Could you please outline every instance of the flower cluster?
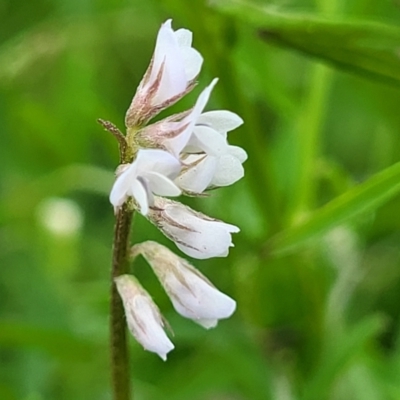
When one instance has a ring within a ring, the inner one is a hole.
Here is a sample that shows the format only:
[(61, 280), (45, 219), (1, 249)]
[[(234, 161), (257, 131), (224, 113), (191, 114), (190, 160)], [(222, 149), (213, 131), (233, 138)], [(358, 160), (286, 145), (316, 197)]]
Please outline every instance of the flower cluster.
[[(209, 217), (175, 201), (165, 198), (182, 195), (203, 196), (207, 190), (232, 184), (244, 176), (243, 163), (248, 156), (242, 148), (228, 144), (227, 133), (243, 124), (242, 119), (234, 113), (225, 110), (203, 111), (218, 80), (214, 79), (201, 93), (192, 109), (168, 117), (154, 123), (148, 124), (153, 117), (179, 100), (193, 89), (203, 61), (202, 56), (192, 46), (192, 33), (185, 29), (173, 30), (169, 19), (160, 27), (153, 57), (126, 114), (125, 121), (127, 129), (126, 142), (131, 157), (118, 167), (116, 180), (110, 194), (110, 201), (117, 212), (124, 205), (138, 211), (163, 232), (183, 252), (189, 256), (198, 259), (227, 256), (229, 247), (233, 246), (231, 234), (240, 231), (237, 227)], [(236, 307), (235, 301), (215, 288), (206, 278), (184, 259), (157, 243), (149, 241), (132, 246), (132, 259), (140, 254), (146, 259), (159, 279), (177, 312), (208, 329), (217, 325), (218, 320), (231, 316)], [(133, 335), (144, 348), (158, 354), (164, 361), (168, 352), (174, 348), (163, 328), (164, 322), (160, 312), (150, 296), (133, 276), (121, 275), (114, 280), (124, 305), (128, 326)]]

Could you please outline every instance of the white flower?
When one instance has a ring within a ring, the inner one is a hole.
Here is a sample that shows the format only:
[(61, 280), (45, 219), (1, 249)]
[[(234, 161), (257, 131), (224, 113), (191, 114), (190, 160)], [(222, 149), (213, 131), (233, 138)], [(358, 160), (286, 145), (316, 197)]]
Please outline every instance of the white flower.
[(244, 170), (242, 164), (247, 158), (247, 154), (242, 148), (229, 145), (227, 138), (227, 133), (241, 125), (243, 121), (238, 115), (232, 112), (224, 110), (214, 110), (202, 114), (197, 117), (193, 131), (181, 156), (182, 160), (186, 166), (175, 181), (180, 188), (189, 193), (201, 193), (208, 188), (213, 187), (227, 186), (232, 184), (240, 179), (244, 176)]
[(159, 310), (149, 295), (141, 286), (133, 276), (125, 275), (121, 275), (114, 280), (123, 303), (128, 327), (131, 333), (144, 348), (146, 350), (156, 353), (165, 361), (167, 353), (174, 349), (174, 346), (167, 336), (163, 328), (164, 324), (162, 317)]
[(209, 86), (205, 88), (198, 98), (194, 107), (190, 110), (186, 112), (171, 116), (153, 124), (139, 131), (134, 139), (143, 147), (152, 147), (164, 149), (178, 158), (182, 150), (186, 147), (192, 136), (195, 129), (196, 122), (200, 117), (203, 110), (207, 103), (211, 93), (218, 79), (214, 79)]
[(135, 160), (118, 175), (110, 194), (110, 201), (115, 208), (120, 207), (126, 200), (129, 196), (133, 197), (140, 207), (140, 211), (143, 215), (147, 214), (149, 206), (153, 204), (153, 193), (165, 196), (176, 196), (180, 195), (181, 191), (171, 179), (175, 178), (181, 169), (181, 165), (179, 161), (170, 154), (162, 150), (152, 149), (140, 149)]
[(141, 125), (162, 110), (174, 103), (190, 91), (194, 86), (194, 81), (200, 71), (203, 59), (197, 50), (191, 47), (192, 41), (192, 32), (185, 29), (181, 29), (174, 31), (171, 26), (171, 20), (167, 20), (161, 27), (158, 33), (155, 49), (150, 65), (138, 88), (135, 96), (127, 112), (125, 121), (127, 127)]
[(209, 86), (205, 88), (198, 98), (192, 110), (164, 119), (143, 129), (137, 133), (136, 140), (143, 147), (161, 148), (171, 153), (176, 157), (180, 157), (185, 166), (180, 175), (175, 181), (180, 188), (191, 194), (201, 193), (209, 187), (229, 186), (244, 176), (244, 170), (242, 164), (247, 158), (246, 152), (239, 147), (229, 145), (227, 138), (227, 133), (241, 125), (243, 121), (237, 114), (224, 110), (216, 110), (203, 113), (211, 93), (218, 80), (214, 79)]
[(224, 319), (230, 317), (236, 309), (236, 302), (231, 298), (214, 287), (210, 281), (190, 264), (184, 259), (177, 256), (167, 248), (155, 242), (149, 241), (137, 245), (132, 248), (134, 254), (140, 253), (144, 256), (151, 266), (170, 298), (176, 311), (183, 316), (192, 320), (208, 329), (216, 326), (219, 319)]
[(201, 259), (205, 259), (213, 257), (224, 257), (228, 255), (229, 247), (233, 246), (231, 233), (238, 233), (240, 228), (209, 217), (201, 213), (197, 212), (182, 204), (165, 198), (154, 197), (154, 206), (150, 208), (147, 217), (155, 225), (170, 239), (174, 241), (177, 247), (186, 254), (194, 258)]

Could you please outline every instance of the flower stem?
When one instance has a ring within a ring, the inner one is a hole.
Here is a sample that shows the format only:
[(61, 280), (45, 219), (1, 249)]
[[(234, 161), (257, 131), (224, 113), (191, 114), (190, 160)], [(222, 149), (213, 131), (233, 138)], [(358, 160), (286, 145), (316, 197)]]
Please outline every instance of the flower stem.
[(125, 204), (117, 211), (114, 235), (111, 280), (110, 328), (111, 371), (112, 375), (112, 382), (113, 400), (131, 400), (131, 394), (129, 364), (129, 359), (127, 343), (127, 333), (125, 316), (122, 302), (118, 293), (114, 282), (114, 278), (127, 272), (129, 261), (128, 257), (130, 241), (130, 230), (133, 214)]

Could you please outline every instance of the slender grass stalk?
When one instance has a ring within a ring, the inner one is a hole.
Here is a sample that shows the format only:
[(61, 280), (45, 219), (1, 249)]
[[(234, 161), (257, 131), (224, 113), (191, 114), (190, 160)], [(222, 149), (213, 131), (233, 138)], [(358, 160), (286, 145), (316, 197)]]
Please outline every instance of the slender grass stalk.
[(129, 359), (127, 341), (127, 332), (126, 323), (122, 301), (118, 293), (114, 282), (114, 278), (127, 272), (129, 263), (128, 253), (129, 247), (130, 230), (133, 214), (133, 212), (127, 209), (126, 204), (117, 212), (114, 235), (111, 280), (110, 324), (110, 340), (111, 362), (113, 400), (131, 400), (131, 394), (129, 364)]
[(298, 156), (296, 184), (294, 188), (294, 194), (292, 197), (292, 218), (295, 222), (304, 213), (314, 208), (316, 189), (316, 161), (319, 155), (320, 138), (322, 127), (325, 117), (332, 72), (325, 66), (320, 64), (312, 65), (311, 74), (310, 90), (306, 100), (298, 121), (298, 126), (296, 130), (297, 136), (297, 146)]
[[(320, 148), (320, 138), (323, 125), (325, 119), (332, 80), (333, 72), (331, 69), (322, 64), (316, 64), (312, 66), (309, 93), (305, 101), (305, 105), (300, 115), (298, 122), (298, 127), (296, 131), (298, 135), (298, 158), (296, 183), (294, 191), (291, 216), (292, 222), (302, 218), (304, 214), (315, 208), (316, 184), (316, 176), (315, 171)], [(332, 16), (340, 12), (342, 5), (342, 0), (316, 0), (316, 7), (320, 13)]]

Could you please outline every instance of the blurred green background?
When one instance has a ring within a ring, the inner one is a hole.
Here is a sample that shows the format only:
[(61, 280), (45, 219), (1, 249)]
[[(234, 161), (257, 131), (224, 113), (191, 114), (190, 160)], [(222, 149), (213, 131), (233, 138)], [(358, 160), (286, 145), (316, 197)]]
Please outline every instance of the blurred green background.
[[(160, 23), (172, 17), (174, 29), (184, 27), (194, 31), (194, 45), (205, 58), (197, 89), (167, 112), (181, 111), (191, 106), (202, 88), (214, 77), (220, 78), (207, 109), (231, 109), (243, 117), (246, 124), (230, 134), (230, 142), (244, 147), (249, 155), (245, 178), (233, 186), (216, 191), (208, 198), (182, 200), (198, 210), (241, 227), (241, 233), (234, 236), (235, 247), (227, 258), (193, 262), (216, 286), (239, 301), (236, 314), (209, 332), (177, 315), (143, 259), (135, 263), (135, 273), (155, 300), (175, 331), (173, 341), (176, 347), (165, 363), (129, 338), (135, 399), (206, 400), (383, 400), (400, 398), (400, 164), (400, 31), (400, 5), (398, 1), (347, 0), (203, 1), (165, 0), (0, 0), (0, 328), (0, 400), (111, 400), (108, 357), (108, 305), (111, 250), (114, 216), (108, 197), (118, 159), (116, 140), (96, 123), (97, 118), (109, 119), (122, 129), (124, 114), (149, 62)], [(134, 242), (150, 239), (175, 247), (141, 216), (136, 216), (133, 229)]]

